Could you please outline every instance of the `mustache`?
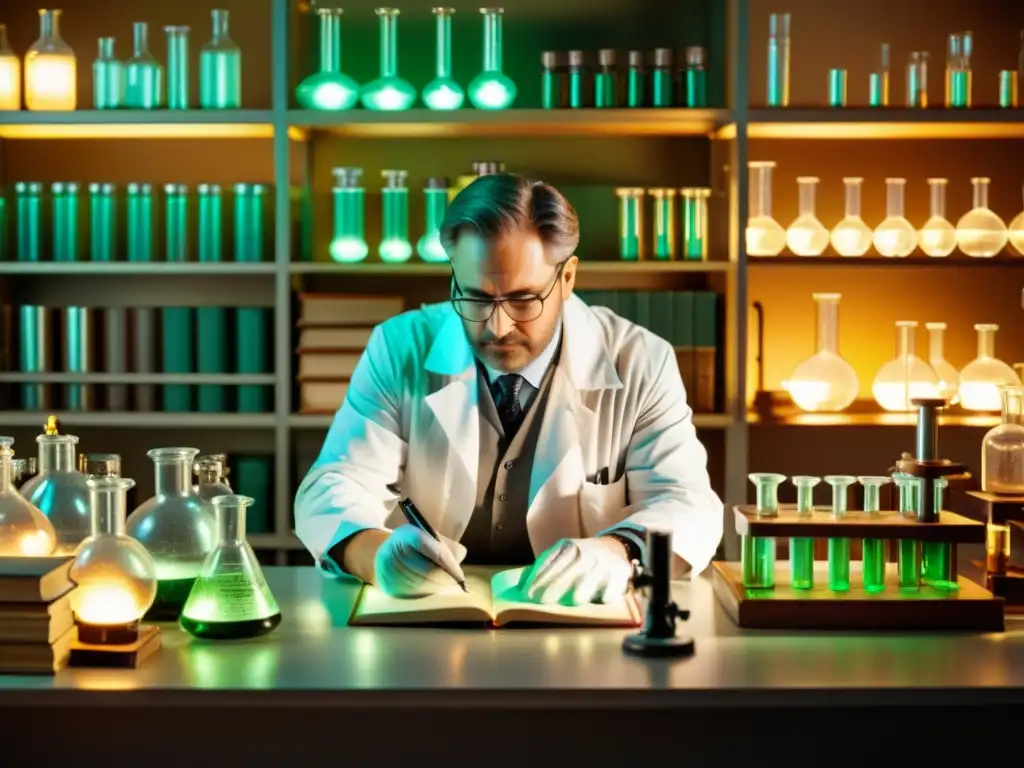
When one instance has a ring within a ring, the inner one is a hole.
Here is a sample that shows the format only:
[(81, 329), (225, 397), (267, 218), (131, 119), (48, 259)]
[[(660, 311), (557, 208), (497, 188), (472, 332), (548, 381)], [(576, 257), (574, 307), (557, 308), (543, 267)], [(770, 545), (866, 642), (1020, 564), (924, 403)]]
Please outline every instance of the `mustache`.
[(500, 338), (492, 335), (481, 337), (478, 342), (481, 346), (504, 345), (525, 344), (526, 339), (518, 334), (512, 333)]

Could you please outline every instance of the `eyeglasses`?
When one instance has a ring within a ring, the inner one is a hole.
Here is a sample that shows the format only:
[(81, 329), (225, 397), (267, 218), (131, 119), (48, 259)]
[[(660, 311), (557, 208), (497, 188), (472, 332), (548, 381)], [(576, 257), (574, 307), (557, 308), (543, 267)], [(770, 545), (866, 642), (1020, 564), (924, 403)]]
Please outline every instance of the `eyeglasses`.
[(451, 302), (456, 312), (464, 319), (471, 322), (485, 322), (490, 319), (499, 305), (513, 322), (529, 322), (540, 317), (543, 312), (544, 303), (554, 290), (558, 283), (567, 260), (559, 262), (553, 283), (544, 295), (526, 295), (521, 297), (486, 299), (468, 298), (463, 296), (453, 271)]

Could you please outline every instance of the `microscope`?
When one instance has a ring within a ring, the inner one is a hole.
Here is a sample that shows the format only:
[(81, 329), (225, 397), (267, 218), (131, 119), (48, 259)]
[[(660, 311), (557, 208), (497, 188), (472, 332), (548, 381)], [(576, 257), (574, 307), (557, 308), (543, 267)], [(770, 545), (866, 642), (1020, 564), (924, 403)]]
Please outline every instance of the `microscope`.
[(648, 601), (643, 629), (638, 633), (627, 636), (623, 642), (623, 650), (628, 653), (644, 657), (679, 658), (693, 655), (695, 648), (693, 638), (676, 635), (676, 620), (684, 621), (689, 618), (689, 611), (680, 608), (671, 600), (671, 580), (672, 536), (670, 532), (648, 531), (646, 535), (647, 557), (642, 569), (633, 578), (634, 589), (648, 589)]

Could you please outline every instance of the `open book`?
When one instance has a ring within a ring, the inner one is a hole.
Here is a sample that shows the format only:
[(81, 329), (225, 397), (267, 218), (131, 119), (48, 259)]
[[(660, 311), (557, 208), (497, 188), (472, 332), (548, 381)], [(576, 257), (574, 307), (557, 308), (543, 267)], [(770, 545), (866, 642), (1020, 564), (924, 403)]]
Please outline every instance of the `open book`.
[(516, 587), (525, 568), (506, 570), (478, 567), (465, 567), (468, 594), (453, 584), (452, 590), (417, 598), (393, 598), (369, 584), (363, 587), (350, 616), (349, 625), (399, 625), (465, 623), (489, 623), (495, 627), (518, 623), (536, 623), (556, 625), (623, 627), (638, 627), (642, 622), (642, 613), (632, 592), (616, 603), (575, 606), (541, 604), (524, 600)]

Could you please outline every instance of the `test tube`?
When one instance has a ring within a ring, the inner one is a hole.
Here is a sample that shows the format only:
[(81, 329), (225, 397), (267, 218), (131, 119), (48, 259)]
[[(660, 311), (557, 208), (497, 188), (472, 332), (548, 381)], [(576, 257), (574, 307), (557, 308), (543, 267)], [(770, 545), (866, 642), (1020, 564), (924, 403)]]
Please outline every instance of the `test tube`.
[(708, 200), (710, 196), (711, 190), (707, 188), (682, 188), (680, 192), (682, 204), (682, 251), (685, 260), (692, 260), (703, 261), (707, 259), (708, 251)]
[(1011, 539), (1009, 525), (988, 524), (986, 531), (986, 571), (990, 574), (1005, 574), (1008, 568), (1011, 549)]
[(365, 190), (361, 184), (362, 168), (339, 167), (331, 170), (335, 180), (332, 190), (334, 223), (334, 232), (329, 248), (330, 257), (336, 262), (349, 263), (362, 261), (368, 255), (368, 245), (364, 237), (365, 225)]
[[(835, 592), (845, 592), (850, 590), (850, 539), (843, 537), (830, 537), (828, 543), (829, 589)], [(849, 486), (856, 482), (857, 478), (852, 476), (830, 475), (823, 478), (832, 488), (832, 518), (838, 521), (845, 517), (847, 510), (847, 499)]]
[(1014, 70), (1004, 70), (999, 73), (998, 88), (999, 99), (998, 103), (1001, 108), (1017, 108), (1018, 104), (1018, 72)]
[(972, 67), (973, 45), (973, 31), (965, 31), (961, 33), (962, 65), (961, 69), (963, 81), (962, 90), (964, 97), (965, 106), (969, 109), (972, 105), (973, 77)]
[[(862, 554), (864, 587), (866, 591), (871, 593), (882, 592), (885, 588), (886, 566), (886, 541), (882, 539), (864, 539), (862, 543)], [(880, 511), (881, 487), (889, 483), (891, 478), (884, 476), (860, 476), (857, 481), (864, 487), (864, 512), (871, 517), (877, 517)]]
[(963, 42), (961, 35), (954, 33), (947, 36), (946, 64), (944, 82), (944, 103), (947, 108), (962, 108), (966, 106), (966, 73), (964, 69)]
[(674, 202), (676, 193), (675, 189), (665, 188), (654, 188), (646, 191), (653, 199), (653, 254), (656, 259), (663, 260), (674, 260), (676, 255), (675, 214)]
[[(774, 588), (775, 580), (775, 561), (776, 547), (774, 538), (743, 535), (741, 539), (741, 565), (743, 587), (766, 589)], [(778, 517), (778, 487), (787, 477), (783, 475), (772, 473), (750, 473), (747, 478), (756, 486), (756, 503), (757, 515), (761, 517)]]
[(890, 57), (890, 48), (888, 43), (882, 43), (880, 50), (877, 68), (869, 76), (869, 105), (873, 107), (889, 107)]
[(72, 182), (56, 182), (51, 185), (52, 201), (53, 238), (52, 249), (54, 261), (69, 262), (77, 261), (79, 248), (78, 229), (78, 208), (79, 184)]
[(656, 48), (653, 53), (653, 65), (651, 77), (652, 92), (651, 105), (655, 107), (674, 107), (674, 100), (673, 53), (671, 49), (663, 48)]
[(558, 54), (553, 51), (544, 51), (541, 55), (542, 105), (544, 109), (555, 109), (563, 106), (562, 89), (562, 79), (558, 64)]
[(600, 49), (598, 53), (599, 68), (595, 75), (594, 105), (598, 108), (613, 108), (618, 106), (618, 80), (616, 70), (616, 51), (612, 49)]
[(199, 262), (218, 262), (222, 260), (222, 246), (223, 242), (222, 227), (223, 220), (222, 213), (222, 197), (220, 184), (203, 184), (197, 185), (198, 209), (197, 215), (198, 223), (197, 248), (197, 257)]
[[(917, 590), (920, 585), (921, 561), (921, 544), (920, 540), (900, 538), (898, 542), (897, 560), (898, 564), (898, 577), (900, 589), (906, 589)], [(915, 488), (919, 479), (904, 473), (894, 473), (892, 479), (898, 490), (900, 515), (905, 518), (916, 519), (916, 500), (917, 494)]]
[(685, 49), (686, 68), (685, 73), (685, 90), (686, 106), (692, 108), (702, 108), (707, 106), (707, 87), (706, 54), (705, 48), (698, 46), (692, 46)]
[(188, 190), (187, 185), (170, 183), (165, 185), (165, 259), (169, 262), (183, 262), (188, 260)]
[(769, 18), (769, 36), (767, 54), (767, 104), (771, 107), (788, 107), (790, 94), (790, 14), (771, 14)]
[[(812, 589), (814, 577), (814, 537), (790, 537), (790, 555), (791, 587), (795, 589)], [(821, 478), (812, 476), (795, 476), (791, 480), (797, 489), (797, 516), (802, 517), (811, 517), (813, 513), (813, 489), (821, 482)]]
[(644, 106), (645, 100), (644, 56), (642, 51), (628, 51), (627, 61), (628, 65), (626, 81), (626, 103), (629, 108), (640, 108)]
[(153, 261), (154, 237), (153, 219), (154, 215), (152, 186), (147, 183), (129, 183), (126, 188), (127, 248), (127, 257), (129, 261)]
[(382, 190), (382, 238), (378, 251), (381, 261), (395, 263), (408, 261), (413, 253), (408, 234), (408, 189), (406, 185), (407, 170), (383, 170), (382, 175), (386, 184)]
[[(922, 563), (921, 567), (922, 581), (927, 585), (935, 589), (945, 591), (951, 591), (959, 588), (956, 575), (956, 567), (953, 561), (953, 543), (944, 541), (923, 541), (922, 546)], [(937, 478), (933, 481), (935, 512), (937, 516), (942, 511), (944, 491), (948, 486), (948, 480), (944, 478)]]
[(38, 262), (41, 258), (43, 232), (42, 203), (43, 185), (38, 182), (18, 182), (14, 185), (16, 216), (16, 260), (21, 261)]
[(642, 228), (644, 189), (640, 188), (618, 188), (615, 193), (619, 198), (619, 225), (620, 257), (624, 260), (630, 260), (635, 261), (643, 258)]
[(167, 109), (189, 109), (189, 36), (190, 28), (186, 26), (166, 26), (165, 30), (167, 37)]
[(586, 92), (585, 61), (584, 51), (571, 49), (568, 53), (568, 100), (570, 108), (582, 108), (587, 105)]
[(116, 260), (116, 241), (117, 235), (116, 212), (116, 186), (111, 183), (89, 183), (90, 225), (90, 257), (92, 261), (108, 262)]
[(910, 54), (906, 75), (906, 106), (914, 108), (928, 108), (928, 85), (927, 81), (928, 61), (928, 53), (924, 51), (915, 51)]
[(264, 258), (263, 205), (267, 190), (267, 185), (239, 183), (234, 186), (234, 222), (235, 262), (262, 262)]
[(828, 106), (841, 108), (847, 106), (847, 70), (834, 68), (829, 70), (828, 75)]

